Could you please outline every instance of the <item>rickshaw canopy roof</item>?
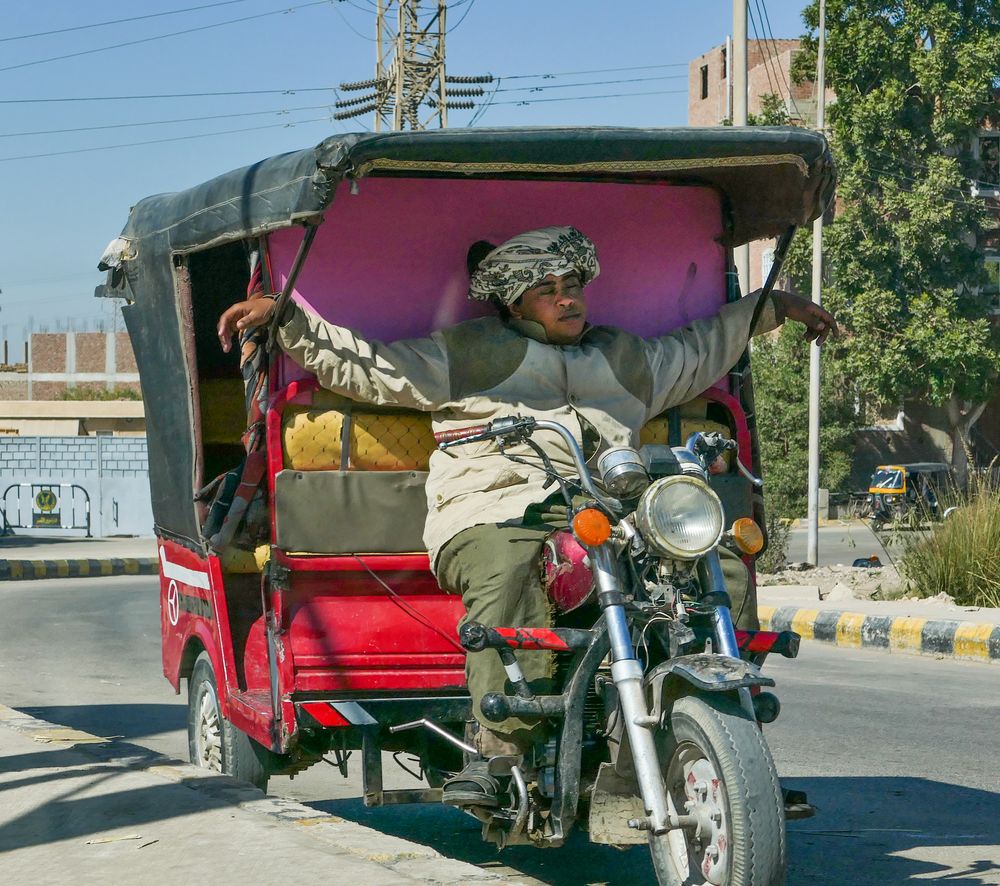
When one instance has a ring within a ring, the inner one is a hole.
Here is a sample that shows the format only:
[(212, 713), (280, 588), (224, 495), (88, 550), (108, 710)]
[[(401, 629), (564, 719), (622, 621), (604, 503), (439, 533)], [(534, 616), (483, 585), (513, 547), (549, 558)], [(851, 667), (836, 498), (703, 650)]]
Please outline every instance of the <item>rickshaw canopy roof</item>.
[(184, 252), (265, 233), (321, 214), (330, 205), (337, 182), (369, 176), (426, 176), (474, 178), (526, 178), (693, 183), (718, 188), (727, 212), (726, 246), (781, 234), (792, 225), (806, 224), (821, 214), (833, 196), (836, 171), (824, 136), (796, 127), (730, 127), (641, 129), (600, 127), (578, 128), (540, 128), (466, 129), (337, 135), (305, 150), (279, 155), (217, 177), (184, 191), (145, 198), (134, 207), (117, 248), (102, 259), (102, 270), (134, 258), (144, 261), (136, 241), (164, 233), (172, 252)]

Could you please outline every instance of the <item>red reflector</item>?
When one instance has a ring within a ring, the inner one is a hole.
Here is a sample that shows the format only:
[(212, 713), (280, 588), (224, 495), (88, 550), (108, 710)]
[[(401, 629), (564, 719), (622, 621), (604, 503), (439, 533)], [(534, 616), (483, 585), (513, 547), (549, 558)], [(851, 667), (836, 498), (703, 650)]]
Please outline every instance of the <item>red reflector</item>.
[(340, 727), (351, 726), (350, 722), (333, 707), (330, 703), (324, 702), (318, 702), (316, 703), (306, 703), (301, 705), (302, 710), (307, 713), (323, 726), (332, 727)]

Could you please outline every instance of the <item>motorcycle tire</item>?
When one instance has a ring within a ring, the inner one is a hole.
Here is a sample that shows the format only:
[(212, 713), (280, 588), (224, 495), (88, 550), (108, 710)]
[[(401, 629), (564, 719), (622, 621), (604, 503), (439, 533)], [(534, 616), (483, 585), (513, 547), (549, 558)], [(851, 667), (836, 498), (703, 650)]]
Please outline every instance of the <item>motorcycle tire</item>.
[(659, 886), (779, 886), (786, 881), (785, 819), (782, 795), (773, 759), (758, 724), (749, 718), (736, 699), (722, 695), (686, 696), (676, 701), (670, 713), (670, 728), (660, 743), (665, 785), (679, 814), (694, 813), (700, 817), (702, 838), (695, 838), (693, 829), (674, 830), (663, 835), (649, 835), (649, 845)]

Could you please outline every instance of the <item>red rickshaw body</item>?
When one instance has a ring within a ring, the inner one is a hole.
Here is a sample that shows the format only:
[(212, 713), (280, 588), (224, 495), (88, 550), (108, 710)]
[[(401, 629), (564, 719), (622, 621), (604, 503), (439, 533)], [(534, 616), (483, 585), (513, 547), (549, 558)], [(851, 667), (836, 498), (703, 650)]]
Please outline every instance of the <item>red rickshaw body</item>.
[[(319, 198), (311, 192), (280, 219), (228, 220), (226, 230), (175, 232), (165, 239), (149, 218), (169, 205), (183, 225), (198, 202), (226, 213), (225, 186), (251, 180), (254, 166), (181, 194), (142, 201), (129, 225), (151, 230), (145, 255), (142, 236), (126, 227), (120, 264), (107, 265), (132, 303), (124, 311), (136, 349), (153, 437), (151, 473), (161, 568), (160, 591), (164, 673), (177, 691), (202, 651), (210, 657), (224, 717), (275, 754), (293, 755), (306, 734), (342, 728), (352, 735), (435, 705), (453, 725), (468, 717), (463, 651), (456, 638), (463, 602), (438, 587), (419, 541), (421, 519), (411, 507), (403, 525), (374, 527), (373, 544), (337, 545), (339, 536), (354, 538), (371, 516), (335, 492), (347, 474), (354, 490), (380, 472), (411, 479), (407, 501), (414, 501), (432, 445), (430, 415), (372, 410), (381, 424), (406, 423), (406, 450), (358, 454), (347, 430), (326, 455), (298, 464), (293, 436), (312, 432), (322, 449), (328, 413), (342, 412), (302, 369), (280, 354), (271, 361), (264, 414), (263, 477), (271, 536), (255, 548), (212, 549), (201, 535), (209, 504), (184, 505), (185, 471), (196, 491), (239, 463), (246, 422), (244, 383), (235, 355), (223, 356), (213, 335), (215, 319), (246, 287), (246, 252), (259, 250), (271, 291), (285, 289), (303, 242), (303, 223), (320, 224), (290, 293), (297, 302), (328, 320), (376, 340), (418, 337), (491, 310), (467, 299), (466, 251), (477, 239), (498, 242), (530, 228), (571, 223), (596, 243), (602, 274), (587, 287), (589, 320), (652, 337), (714, 314), (738, 293), (731, 272), (730, 246), (738, 239), (782, 231), (792, 210), (756, 222), (749, 213), (750, 194), (734, 198), (735, 188), (752, 189), (766, 162), (744, 162), (732, 150), (721, 161), (646, 159), (625, 151), (612, 162), (546, 164), (376, 161), (351, 165)], [(643, 442), (710, 428), (738, 438), (740, 458), (754, 471), (753, 433), (745, 411), (746, 375), (723, 378), (696, 401), (642, 429)], [(750, 514), (761, 518), (761, 502), (731, 463), (729, 472), (712, 480), (732, 519)], [(779, 143), (760, 148), (773, 169), (789, 167), (798, 188), (811, 163)], [(143, 279), (134, 270), (156, 250), (172, 270), (144, 283), (156, 294), (143, 306)], [(172, 296), (178, 305), (176, 329), (156, 336), (153, 321)], [(188, 416), (192, 444), (171, 439), (171, 425)], [(729, 133), (712, 130), (715, 148), (739, 142)], [(296, 543), (319, 532), (325, 540), (321, 550)], [(297, 188), (323, 190), (302, 175), (290, 178)], [(725, 165), (735, 165), (745, 180), (722, 176)], [(656, 139), (643, 135), (643, 151), (659, 150)], [(555, 145), (559, 131), (541, 133)]]

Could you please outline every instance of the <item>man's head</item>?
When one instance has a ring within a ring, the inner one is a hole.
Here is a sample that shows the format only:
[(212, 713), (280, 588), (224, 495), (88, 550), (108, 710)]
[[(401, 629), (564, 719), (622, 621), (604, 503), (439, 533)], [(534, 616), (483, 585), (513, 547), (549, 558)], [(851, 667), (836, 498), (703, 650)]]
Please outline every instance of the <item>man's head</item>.
[(544, 328), (547, 340), (554, 345), (571, 344), (577, 341), (585, 328), (586, 320), (586, 303), (582, 285), (577, 272), (570, 272), (562, 276), (548, 275), (537, 285), (525, 291), (522, 296), (507, 308), (514, 319), (532, 321), (539, 324)]
[(582, 288), (599, 274), (599, 267), (593, 242), (573, 227), (550, 227), (522, 233), (494, 249), (482, 240), (470, 249), (470, 298), (493, 302), (503, 315), (537, 323), (543, 327), (549, 342), (556, 344), (569, 344), (577, 341), (585, 326), (587, 312)]

